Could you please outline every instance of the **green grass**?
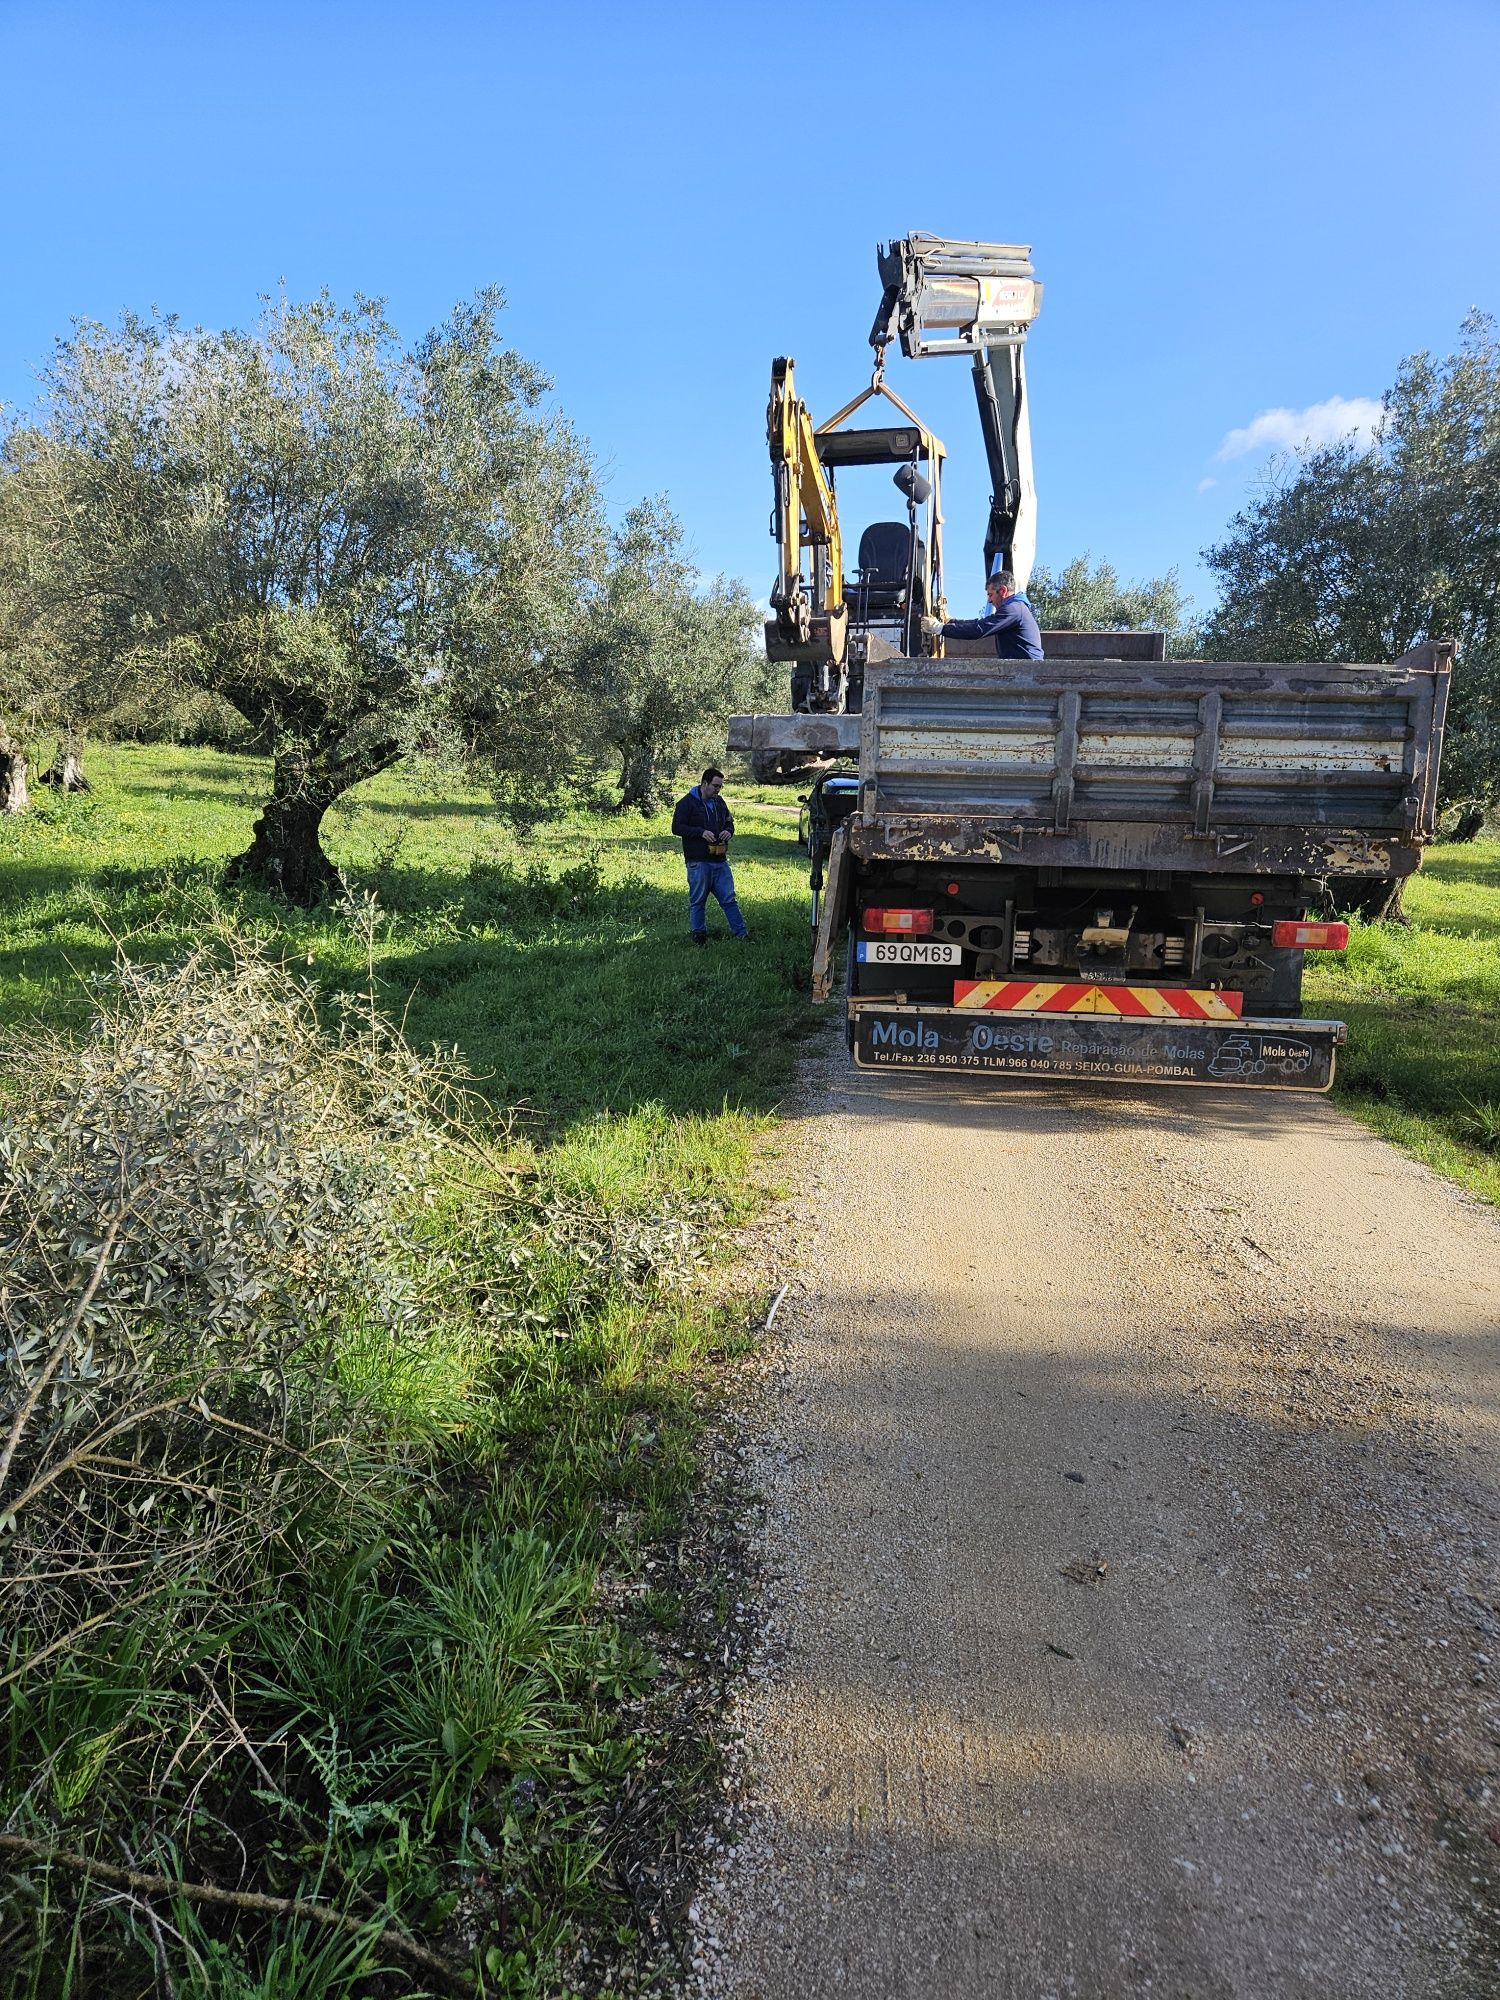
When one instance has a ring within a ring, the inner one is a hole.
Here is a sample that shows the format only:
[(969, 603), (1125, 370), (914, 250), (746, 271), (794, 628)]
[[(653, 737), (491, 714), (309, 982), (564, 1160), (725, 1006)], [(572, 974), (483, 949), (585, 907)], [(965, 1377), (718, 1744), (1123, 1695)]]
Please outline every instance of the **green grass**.
[[(556, 1125), (651, 1105), (679, 1113), (760, 1112), (774, 1104), (791, 1073), (789, 1040), (806, 1031), (806, 890), (791, 816), (770, 806), (740, 805), (734, 864), (739, 896), (755, 934), (750, 947), (731, 945), (715, 910), (706, 953), (687, 945), (683, 865), (666, 819), (577, 812), (518, 842), (481, 792), (436, 791), (394, 775), (365, 787), (328, 824), (326, 846), (359, 887), (373, 890), (387, 915), (375, 962), (385, 1005), (406, 1019), (413, 1041), (457, 1043), (496, 1105), (525, 1106)], [(213, 883), (222, 860), (245, 846), (265, 773), (258, 761), (217, 752), (99, 747), (90, 755), (97, 796), (41, 803), (32, 818), (0, 825), (0, 1028), (35, 1019), (82, 1021), (87, 1011), (87, 975), (107, 968), (119, 938), (140, 954), (172, 956), (190, 947), (208, 907), (222, 907)], [(265, 898), (234, 898), (238, 920), (305, 965), (329, 992), (364, 979), (363, 945), (338, 914), (291, 915)]]
[[(785, 799), (738, 803), (737, 883), (754, 941), (688, 945), (682, 858), (665, 822), (580, 810), (520, 841), (484, 798), (388, 778), (330, 821), (326, 842), (358, 892), (378, 899), (373, 945), (349, 911), (297, 912), (217, 885), (223, 859), (245, 846), (265, 770), (255, 760), (210, 752), (97, 747), (93, 797), (42, 801), (29, 819), (0, 823), (0, 1034), (42, 1025), (81, 1033), (91, 1016), (90, 984), (123, 948), (136, 958), (179, 960), (215, 925), (230, 925), (309, 982), (328, 1016), (373, 977), (380, 1006), (416, 1044), (454, 1044), (480, 1082), (498, 1165), (460, 1175), (423, 1215), (417, 1273), (423, 1314), (400, 1338), (356, 1309), (344, 1321), (334, 1365), (374, 1437), (360, 1517), (319, 1525), (330, 1554), (312, 1574), (269, 1562), (252, 1603), (225, 1602), (210, 1665), (276, 1785), (216, 1745), (199, 1753), (201, 1638), (187, 1667), (174, 1620), (205, 1616), (194, 1587), (22, 1681), (0, 1741), (1, 1814), (108, 1861), (113, 1830), (186, 1882), (241, 1865), (214, 1843), (244, 1842), (255, 1885), (365, 1913), (372, 1895), (411, 1934), (483, 1968), (491, 1995), (563, 1994), (570, 1953), (630, 1935), (637, 1915), (615, 1872), (630, 1785), (656, 1801), (663, 1847), (712, 1772), (712, 1746), (668, 1724), (673, 1675), (658, 1658), (692, 1622), (680, 1590), (642, 1571), (647, 1548), (676, 1531), (695, 1473), (701, 1399), (717, 1365), (744, 1346), (749, 1311), (725, 1264), (727, 1235), (762, 1199), (764, 1138), (809, 1023), (804, 873)], [(425, 1991), (380, 1928), (329, 1935), (295, 1921), (225, 1922), (186, 1895), (158, 1911), (181, 1941), (176, 1990), (291, 1998)], [(42, 1867), (0, 1904), (0, 1945), (26, 1968), (16, 1993), (65, 2000), (112, 1978), (148, 1991), (158, 1940), (126, 1902), (107, 1947), (76, 1879)], [(688, 1246), (685, 1285), (661, 1281), (677, 1231)], [(141, 1800), (165, 1768), (174, 1774), (143, 1828)], [(169, 1840), (175, 1785), (194, 1802)], [(461, 1903), (479, 1946), (449, 1928)]]
[(1355, 924), (1348, 951), (1331, 958), (1309, 957), (1305, 996), (1308, 1013), (1345, 1019), (1350, 1031), (1336, 1086), (1337, 1100), (1384, 1136), (1490, 1201), (1500, 1201), (1500, 843), (1492, 840), (1431, 849), (1404, 899), (1411, 926)]

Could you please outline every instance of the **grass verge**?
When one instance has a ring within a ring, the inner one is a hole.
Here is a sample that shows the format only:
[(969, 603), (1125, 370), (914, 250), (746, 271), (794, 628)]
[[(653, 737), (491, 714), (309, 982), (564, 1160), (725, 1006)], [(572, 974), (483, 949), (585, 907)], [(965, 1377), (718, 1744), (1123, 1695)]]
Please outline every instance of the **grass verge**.
[[(302, 915), (216, 886), (222, 859), (244, 845), (264, 774), (253, 760), (209, 752), (96, 750), (94, 798), (42, 801), (32, 819), (0, 826), (0, 1031), (83, 1034), (119, 950), (141, 965), (177, 963), (215, 932), (304, 982), (325, 1033), (365, 997), (416, 1046), (455, 1045), (483, 1095), (486, 1158), (411, 1184), (389, 1277), (413, 1308), (396, 1328), (369, 1287), (340, 1294), (303, 1399), (282, 1407), (282, 1444), (297, 1410), (322, 1412), (276, 1491), (288, 1500), (227, 1582), (184, 1559), (151, 1592), (41, 1661), (21, 1619), (7, 1621), (9, 1710), (0, 1752), (6, 1872), (0, 1947), (12, 1993), (36, 1998), (159, 1989), (275, 2000), (472, 1990), (516, 1996), (610, 1991), (619, 1967), (652, 1962), (657, 1913), (630, 1848), (689, 1816), (712, 1765), (707, 1733), (678, 1701), (726, 1611), (713, 1569), (664, 1561), (695, 1479), (703, 1384), (743, 1340), (747, 1314), (719, 1260), (727, 1232), (754, 1213), (760, 1139), (808, 1024), (804, 893), (786, 795), (742, 801), (736, 871), (755, 943), (686, 949), (681, 860), (664, 823), (578, 810), (523, 843), (475, 796), (388, 778), (334, 820), (328, 842), (357, 891), (353, 907)], [(1351, 1022), (1340, 1098), (1387, 1135), (1492, 1199), (1500, 1195), (1496, 1002), (1500, 997), (1500, 847), (1439, 849), (1410, 893), (1411, 930), (1359, 927), (1348, 952), (1311, 970), (1309, 1004)], [(299, 1465), (323, 1452), (344, 1483), (340, 1504), (301, 1497)], [(260, 1370), (245, 1397), (287, 1396), (281, 1374)], [(0, 1085), (24, 1102), (19, 1066)]]
[(1410, 926), (1354, 924), (1348, 951), (1331, 958), (1310, 957), (1304, 997), (1309, 1012), (1347, 1020), (1350, 1039), (1339, 1064), (1336, 1100), (1387, 1139), (1490, 1201), (1500, 1201), (1500, 842), (1489, 840), (1431, 849), (1405, 897)]

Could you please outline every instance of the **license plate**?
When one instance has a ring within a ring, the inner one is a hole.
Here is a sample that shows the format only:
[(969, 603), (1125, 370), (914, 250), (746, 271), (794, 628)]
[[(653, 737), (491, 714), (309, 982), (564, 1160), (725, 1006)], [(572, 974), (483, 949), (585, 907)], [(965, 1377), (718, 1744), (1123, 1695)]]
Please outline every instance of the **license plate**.
[(961, 948), (957, 943), (889, 939), (857, 942), (857, 958), (862, 963), (896, 965), (955, 965), (961, 963)]
[(1170, 1083), (1183, 1082), (1323, 1091), (1332, 1083), (1336, 1048), (1345, 1035), (1343, 1023), (1306, 1021), (1234, 1023), (1113, 1019), (1101, 1016), (989, 1015), (958, 1010), (855, 1005), (853, 1055), (861, 1068), (934, 1068), (1004, 1075)]

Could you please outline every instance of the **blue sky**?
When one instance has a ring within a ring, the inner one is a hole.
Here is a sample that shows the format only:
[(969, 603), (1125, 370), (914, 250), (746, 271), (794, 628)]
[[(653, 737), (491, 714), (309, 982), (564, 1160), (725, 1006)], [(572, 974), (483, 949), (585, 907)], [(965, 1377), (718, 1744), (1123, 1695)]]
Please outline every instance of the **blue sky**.
[[(28, 403), (36, 366), (70, 318), (156, 304), (207, 324), (245, 323), (263, 290), (379, 294), (412, 339), (486, 282), (505, 287), (508, 339), (545, 370), (607, 469), (611, 508), (664, 490), (687, 525), (700, 564), (768, 589), (772, 556), (763, 421), (771, 356), (789, 351), (815, 416), (827, 415), (867, 380), (877, 239), (912, 231), (1030, 242), (1047, 297), (1028, 350), (1044, 563), (1089, 551), (1134, 578), (1177, 566), (1202, 602), (1212, 593), (1197, 558), (1251, 489), (1275, 440), (1361, 421), (1408, 351), (1450, 348), (1471, 305), (1500, 311), (1500, 0), (1242, 7), (1034, 0), (1025, 10), (961, 5), (424, 5), (37, 4), (0, 0), (0, 401)], [(892, 382), (948, 443), (949, 590), (978, 598), (988, 485), (967, 369), (960, 361), (897, 362)]]

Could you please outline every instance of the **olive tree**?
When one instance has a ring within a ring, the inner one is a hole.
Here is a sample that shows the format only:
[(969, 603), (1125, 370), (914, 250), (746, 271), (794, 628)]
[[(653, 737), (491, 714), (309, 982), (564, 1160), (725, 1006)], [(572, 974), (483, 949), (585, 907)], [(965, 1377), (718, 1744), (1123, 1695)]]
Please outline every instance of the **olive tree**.
[(756, 608), (743, 587), (719, 578), (702, 588), (683, 549), (682, 529), (662, 499), (631, 508), (612, 540), (611, 559), (578, 650), (577, 665), (599, 751), (617, 761), (621, 807), (651, 811), (694, 743), (739, 705), (752, 703), (765, 676), (765, 660), (754, 639)]
[(73, 600), (66, 581), (68, 550), (59, 529), (67, 514), (67, 493), (57, 488), (59, 463), (49, 454), (19, 451), (0, 460), (0, 713), (16, 725), (25, 741), (35, 742), (45, 731), (54, 734), (57, 751), (39, 781), (67, 791), (90, 790), (80, 757), (86, 731), (112, 706), (158, 681), (137, 649), (115, 645), (93, 618), (98, 606)]
[(252, 331), (188, 329), (168, 315), (127, 315), (115, 329), (84, 322), (54, 350), (38, 409), (8, 429), (0, 480), (25, 505), (28, 547), (50, 550), (46, 561), (6, 566), (36, 631), (68, 630), (91, 671), (115, 681), (129, 665), (224, 698), (248, 720), (272, 759), (271, 788), (250, 845), (230, 870), (303, 904), (318, 899), (335, 875), (318, 837), (325, 812), (344, 793), (438, 736), (456, 741), (510, 802), (522, 803), (550, 789), (579, 747), (585, 722), (575, 677), (565, 670), (580, 592), (602, 569), (603, 536), (589, 456), (561, 419), (543, 409), (547, 380), (497, 340), (500, 294), (487, 290), (406, 352), (374, 301), (269, 301)]
[(1442, 798), (1465, 807), (1464, 824), (1476, 831), (1486, 808), (1500, 799), (1500, 335), (1492, 318), (1477, 313), (1466, 320), (1458, 351), (1438, 360), (1425, 353), (1407, 359), (1385, 397), (1382, 423), (1371, 447), (1345, 441), (1276, 465), (1262, 493), (1231, 522), (1224, 542), (1204, 552), (1223, 592), (1208, 626), (1208, 645), (1214, 656), (1232, 659), (1370, 661), (1395, 659), (1421, 639), (1451, 637), (1460, 641), (1442, 763)]
[(1051, 630), (1164, 630), (1168, 636), (1168, 651), (1174, 657), (1190, 657), (1197, 651), (1198, 635), (1176, 571), (1136, 584), (1123, 582), (1109, 563), (1093, 564), (1085, 554), (1055, 572), (1040, 566), (1033, 572), (1026, 593), (1040, 625)]

